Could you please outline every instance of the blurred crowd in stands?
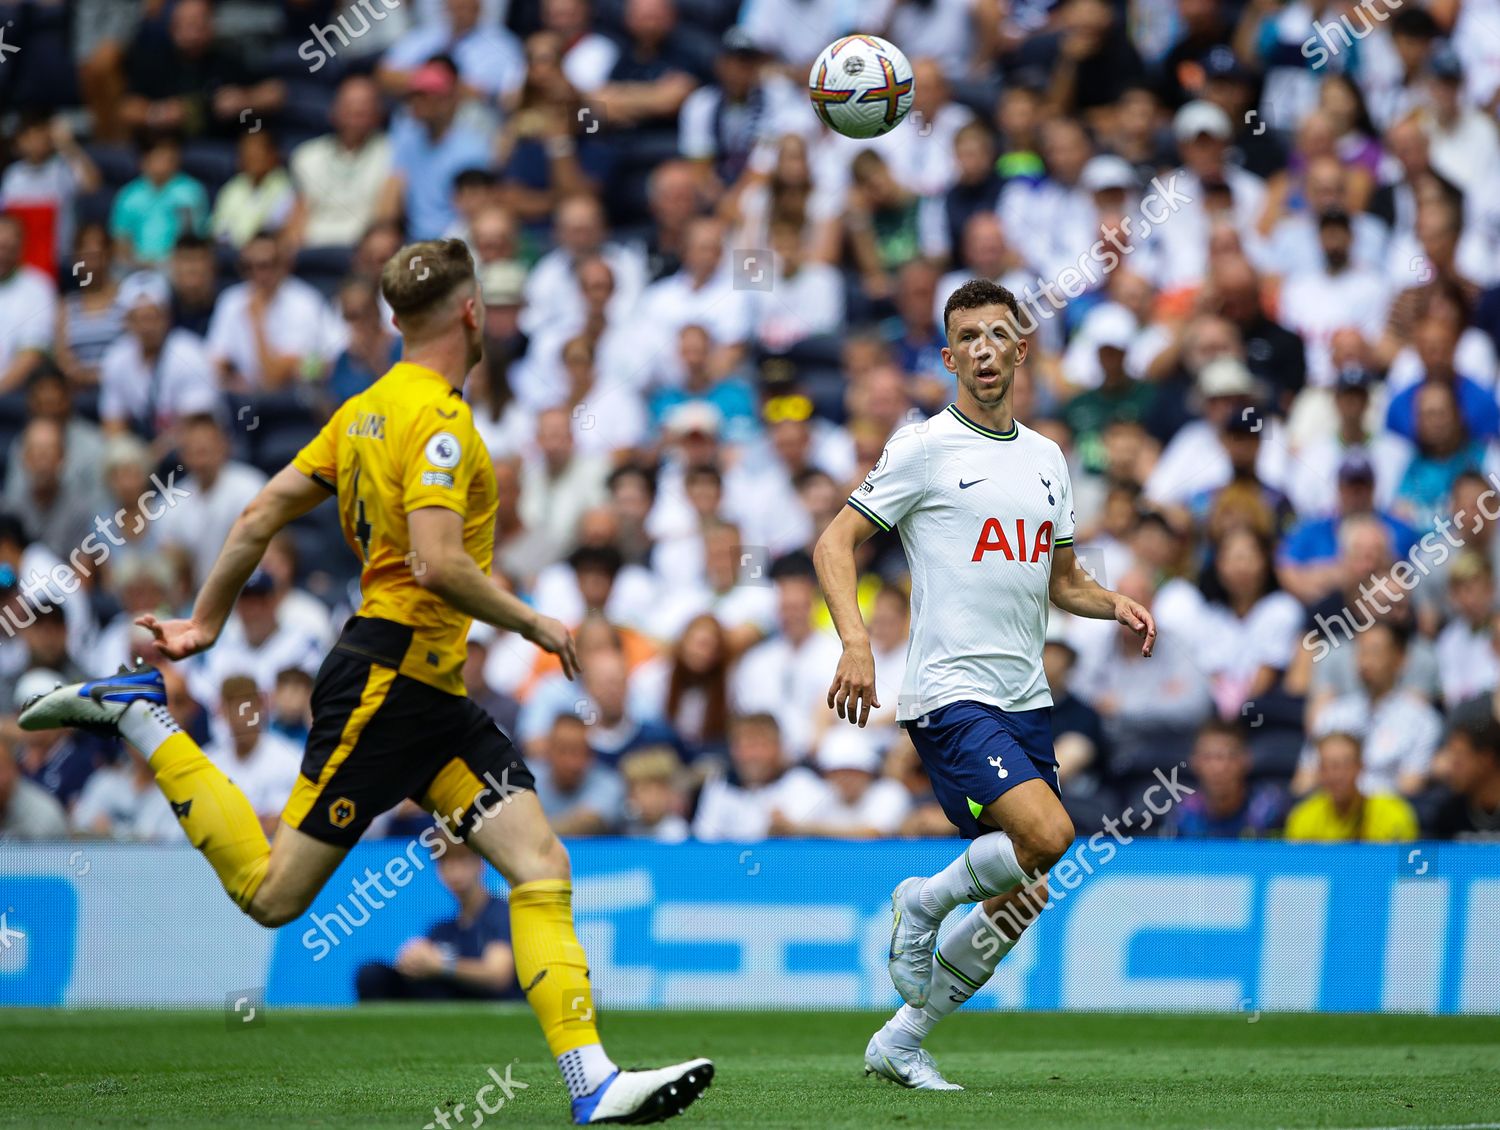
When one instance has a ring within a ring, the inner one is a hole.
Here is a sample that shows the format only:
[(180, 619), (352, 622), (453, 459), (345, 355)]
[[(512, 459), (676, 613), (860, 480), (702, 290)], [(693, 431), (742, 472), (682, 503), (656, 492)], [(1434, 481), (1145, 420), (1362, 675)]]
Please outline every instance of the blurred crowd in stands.
[[(882, 707), (863, 731), (836, 722), (824, 701), (839, 651), (810, 563), (809, 548), (898, 428), (953, 399), (938, 312), (958, 283), (980, 275), (1010, 286), (1036, 318), (1015, 398), (1018, 418), (1061, 443), (1071, 462), (1082, 559), (1099, 580), (1151, 606), (1162, 632), (1151, 661), (1117, 625), (1053, 615), (1045, 655), (1064, 796), (1080, 833), (1350, 840), (1500, 837), (1500, 636), (1496, 621), (1500, 447), (1500, 3), (1495, 0), (860, 0), (0, 0), (0, 629), (0, 835), (174, 841), (182, 833), (137, 753), (89, 733), (20, 733), (13, 712), (29, 694), (142, 657), (163, 665), (175, 714), (273, 823), (297, 773), (316, 666), (358, 600), (357, 569), (330, 504), (301, 519), (273, 544), (217, 648), (187, 663), (163, 663), (132, 618), (186, 610), (238, 511), (342, 401), (380, 376), (400, 350), (374, 279), (404, 241), (451, 235), (472, 247), (487, 308), (487, 356), (466, 387), (499, 481), (496, 580), (576, 628), (585, 674), (574, 684), (531, 645), (477, 625), (469, 639), (468, 690), (522, 746), (560, 833), (715, 839), (951, 835), (908, 738), (894, 723), (911, 609), (900, 537), (877, 536), (861, 556)], [(870, 143), (833, 136), (804, 96), (808, 63), (828, 41), (854, 30), (886, 35), (914, 61), (915, 107), (903, 126)], [(429, 817), (412, 809), (388, 816), (370, 834), (407, 833)]]

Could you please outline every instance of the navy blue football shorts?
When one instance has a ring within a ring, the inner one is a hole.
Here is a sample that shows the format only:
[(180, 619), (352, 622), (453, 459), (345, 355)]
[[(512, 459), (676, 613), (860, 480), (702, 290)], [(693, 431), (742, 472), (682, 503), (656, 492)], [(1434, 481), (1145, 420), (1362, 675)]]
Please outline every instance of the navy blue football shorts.
[(1058, 768), (1054, 750), (1050, 706), (1015, 713), (972, 700), (948, 704), (918, 718), (902, 722), (927, 770), (935, 796), (950, 820), (966, 838), (974, 838), (997, 829), (980, 823), (982, 809), (1025, 780), (1041, 779), (1060, 797)]

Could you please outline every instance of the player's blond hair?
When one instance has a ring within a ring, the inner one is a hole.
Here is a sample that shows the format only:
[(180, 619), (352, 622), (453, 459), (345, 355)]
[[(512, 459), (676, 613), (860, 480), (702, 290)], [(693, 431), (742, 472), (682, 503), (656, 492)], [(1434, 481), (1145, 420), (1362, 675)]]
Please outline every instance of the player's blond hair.
[(461, 286), (475, 285), (475, 265), (467, 245), (461, 239), (442, 239), (411, 243), (401, 248), (386, 264), (382, 271), (380, 283), (383, 296), (407, 333), (424, 331), (424, 321), (443, 306)]

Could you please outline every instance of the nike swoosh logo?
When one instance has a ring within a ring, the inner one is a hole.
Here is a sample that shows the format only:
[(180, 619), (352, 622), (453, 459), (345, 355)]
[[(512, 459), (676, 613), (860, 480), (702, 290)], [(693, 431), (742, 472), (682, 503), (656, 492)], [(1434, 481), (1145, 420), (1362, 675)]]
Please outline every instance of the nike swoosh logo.
[(988, 480), (987, 479), (982, 479), (965, 482), (960, 479), (959, 488), (962, 489), (967, 489), (972, 486)]

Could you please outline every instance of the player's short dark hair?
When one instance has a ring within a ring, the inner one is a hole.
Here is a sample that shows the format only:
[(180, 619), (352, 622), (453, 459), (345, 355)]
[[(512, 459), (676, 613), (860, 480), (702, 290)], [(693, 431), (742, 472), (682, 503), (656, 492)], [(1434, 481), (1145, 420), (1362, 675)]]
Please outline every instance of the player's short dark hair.
[(1009, 289), (990, 280), (981, 278), (965, 282), (950, 295), (944, 307), (943, 322), (945, 335), (948, 329), (951, 314), (956, 311), (975, 309), (995, 305), (1002, 305), (1008, 308), (1019, 323), (1020, 319), (1019, 301)]
[(1500, 761), (1500, 720), (1497, 720), (1491, 696), (1487, 694), (1460, 702), (1451, 710), (1448, 721), (1448, 735), (1460, 734), (1477, 750)]
[(381, 292), (394, 313), (409, 328), (442, 305), (463, 285), (477, 286), (474, 261), (466, 243), (459, 239), (439, 239), (411, 243), (401, 248), (385, 265), (381, 274)]

